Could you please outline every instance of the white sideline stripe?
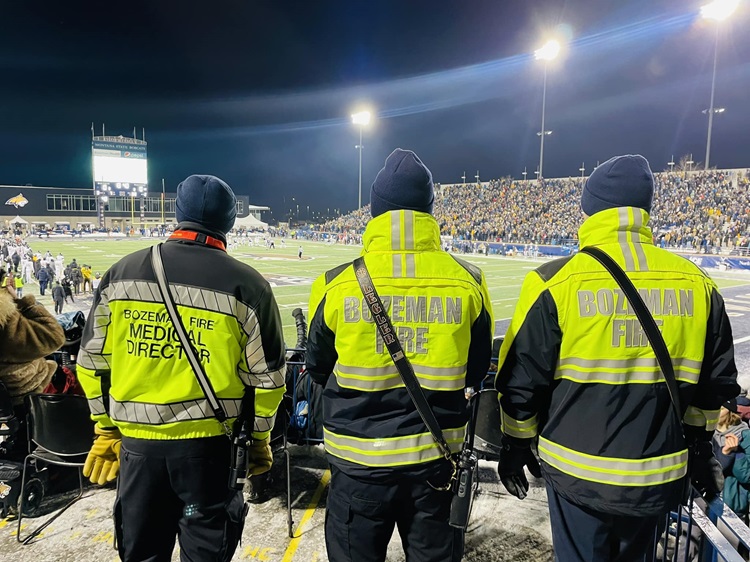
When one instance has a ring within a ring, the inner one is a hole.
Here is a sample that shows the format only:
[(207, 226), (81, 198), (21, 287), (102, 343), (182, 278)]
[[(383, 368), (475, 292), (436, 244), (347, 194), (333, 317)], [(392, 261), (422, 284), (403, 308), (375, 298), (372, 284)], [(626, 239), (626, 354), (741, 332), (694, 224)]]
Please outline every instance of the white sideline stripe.
[(745, 337), (736, 339), (733, 341), (734, 345), (736, 345), (750, 341), (750, 336)]

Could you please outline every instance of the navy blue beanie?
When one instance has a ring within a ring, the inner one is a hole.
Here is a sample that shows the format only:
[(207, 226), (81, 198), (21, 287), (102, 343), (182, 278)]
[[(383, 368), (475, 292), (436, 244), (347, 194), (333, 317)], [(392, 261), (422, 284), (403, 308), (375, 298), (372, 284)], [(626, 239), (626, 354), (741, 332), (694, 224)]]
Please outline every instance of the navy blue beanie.
[(653, 199), (654, 183), (653, 175), (647, 160), (642, 155), (625, 155), (613, 157), (595, 168), (585, 183), (581, 199), (581, 208), (589, 216), (607, 209), (621, 207), (638, 207), (650, 213)]
[(421, 161), (414, 152), (397, 148), (387, 158), (384, 166), (377, 175), (371, 189), (371, 215), (376, 217), (388, 211), (406, 209), (428, 213), (432, 213), (434, 198), (432, 175), (430, 171)]
[(225, 234), (232, 229), (236, 216), (236, 198), (230, 187), (222, 180), (217, 177), (209, 175), (191, 175), (178, 185), (176, 201), (176, 218), (178, 222), (187, 221), (197, 223), (211, 230)]

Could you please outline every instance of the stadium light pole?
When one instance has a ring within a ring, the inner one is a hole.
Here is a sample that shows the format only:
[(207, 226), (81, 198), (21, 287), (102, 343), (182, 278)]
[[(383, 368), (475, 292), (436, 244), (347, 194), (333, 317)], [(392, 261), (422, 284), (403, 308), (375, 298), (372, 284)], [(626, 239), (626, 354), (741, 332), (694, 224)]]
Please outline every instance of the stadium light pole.
[(560, 51), (560, 43), (555, 40), (548, 40), (541, 48), (537, 49), (534, 53), (536, 60), (540, 60), (544, 61), (543, 84), (542, 113), (540, 139), (540, 155), (538, 179), (542, 180), (543, 174), (544, 138), (548, 133), (545, 128), (546, 96), (548, 63), (557, 57)]
[(371, 115), (370, 111), (361, 111), (351, 115), (353, 124), (358, 125), (359, 127), (359, 134), (360, 138), (359, 143), (356, 147), (359, 151), (359, 186), (358, 209), (362, 207), (362, 161), (363, 139), (363, 128), (370, 123)]
[(711, 89), (710, 104), (708, 111), (708, 127), (706, 147), (706, 153), (704, 169), (709, 170), (714, 110), (715, 88), (718, 54), (720, 23), (730, 17), (734, 12), (738, 6), (740, 0), (713, 0), (715, 1), (701, 7), (701, 14), (704, 19), (711, 19), (716, 22), (715, 29), (714, 55)]
[(162, 225), (165, 225), (165, 212), (164, 208), (165, 204), (165, 181), (163, 177), (162, 180), (162, 186), (161, 207), (161, 221)]
[(463, 181), (463, 185), (465, 185), (466, 181), (466, 174), (464, 170), (462, 177), (461, 175), (461, 177)]
[(581, 178), (583, 184), (585, 169), (585, 162), (583, 162), (581, 168), (580, 166), (579, 170), (581, 173)]
[(523, 173), (522, 171), (522, 175), (525, 182), (527, 178), (527, 168), (525, 167)]
[(671, 172), (672, 174), (675, 163), (674, 160), (674, 156), (672, 155), (671, 161), (667, 163), (670, 167), (670, 174)]

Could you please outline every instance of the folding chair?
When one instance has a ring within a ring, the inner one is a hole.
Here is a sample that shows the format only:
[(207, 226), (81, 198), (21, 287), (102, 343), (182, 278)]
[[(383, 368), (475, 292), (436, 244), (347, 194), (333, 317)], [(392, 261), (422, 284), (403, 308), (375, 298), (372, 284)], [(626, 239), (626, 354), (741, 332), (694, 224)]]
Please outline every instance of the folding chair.
[[(78, 395), (64, 394), (33, 394), (26, 397), (28, 409), (29, 452), (24, 461), (21, 488), (21, 501), (19, 506), (17, 540), (23, 544), (27, 544), (83, 496), (83, 483), (82, 470), (86, 456), (91, 447), (94, 437), (94, 428), (86, 398)], [(78, 468), (79, 493), (52, 517), (23, 539), (21, 535), (21, 526), (23, 514), (27, 469), (31, 460), (59, 466), (74, 467)]]

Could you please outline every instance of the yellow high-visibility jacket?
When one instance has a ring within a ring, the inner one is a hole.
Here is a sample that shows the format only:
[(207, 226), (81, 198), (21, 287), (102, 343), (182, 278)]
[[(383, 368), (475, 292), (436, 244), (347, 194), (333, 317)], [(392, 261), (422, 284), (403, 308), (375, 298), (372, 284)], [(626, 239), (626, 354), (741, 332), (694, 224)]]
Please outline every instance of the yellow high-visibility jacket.
[[(387, 212), (371, 220), (365, 230), (363, 255), (376, 289), (386, 308), (398, 337), (452, 450), (458, 452), (464, 437), (468, 418), (464, 387), (478, 385), (486, 375), (490, 362), (493, 328), (491, 304), (485, 280), (480, 269), (441, 250), (438, 224), (430, 214), (406, 210)], [(378, 333), (350, 263), (346, 263), (320, 276), (313, 284), (309, 308), (311, 319), (305, 365), (315, 381), (325, 385), (323, 395), (325, 447), (331, 462), (349, 474), (372, 478), (399, 471), (434, 470), (434, 464), (442, 455), (411, 401), (394, 364)]]
[[(545, 478), (555, 491), (570, 501), (601, 512), (637, 516), (661, 513), (679, 500), (687, 471), (688, 449), (664, 379), (653, 350), (623, 292), (609, 273), (592, 257), (581, 253), (545, 264), (526, 276), (517, 307), (500, 352), (496, 387), (500, 394), (503, 433), (513, 439), (539, 438), (538, 449)], [(722, 298), (712, 280), (692, 262), (653, 245), (646, 212), (638, 208), (624, 207), (599, 212), (586, 220), (579, 231), (580, 247), (595, 246), (606, 252), (625, 270), (657, 322), (669, 350), (679, 388), (683, 425), (690, 439), (710, 439), (722, 403), (738, 394), (731, 329)]]
[[(88, 399), (93, 419), (103, 427), (118, 427), (124, 436), (145, 439), (179, 439), (209, 437), (223, 434), (224, 430), (213, 414), (184, 353), (162, 300), (150, 260), (150, 247), (125, 257), (106, 271), (94, 296), (94, 300), (84, 331), (77, 369), (79, 378)], [(269, 284), (257, 271), (233, 258), (221, 249), (185, 240), (168, 240), (162, 247), (164, 265), (177, 308), (215, 392), (232, 423), (239, 413), (246, 386), (255, 388), (254, 437), (259, 440), (268, 436), (284, 391), (285, 377), (285, 348), (279, 311)], [(199, 226), (190, 224), (190, 230), (202, 231)]]

